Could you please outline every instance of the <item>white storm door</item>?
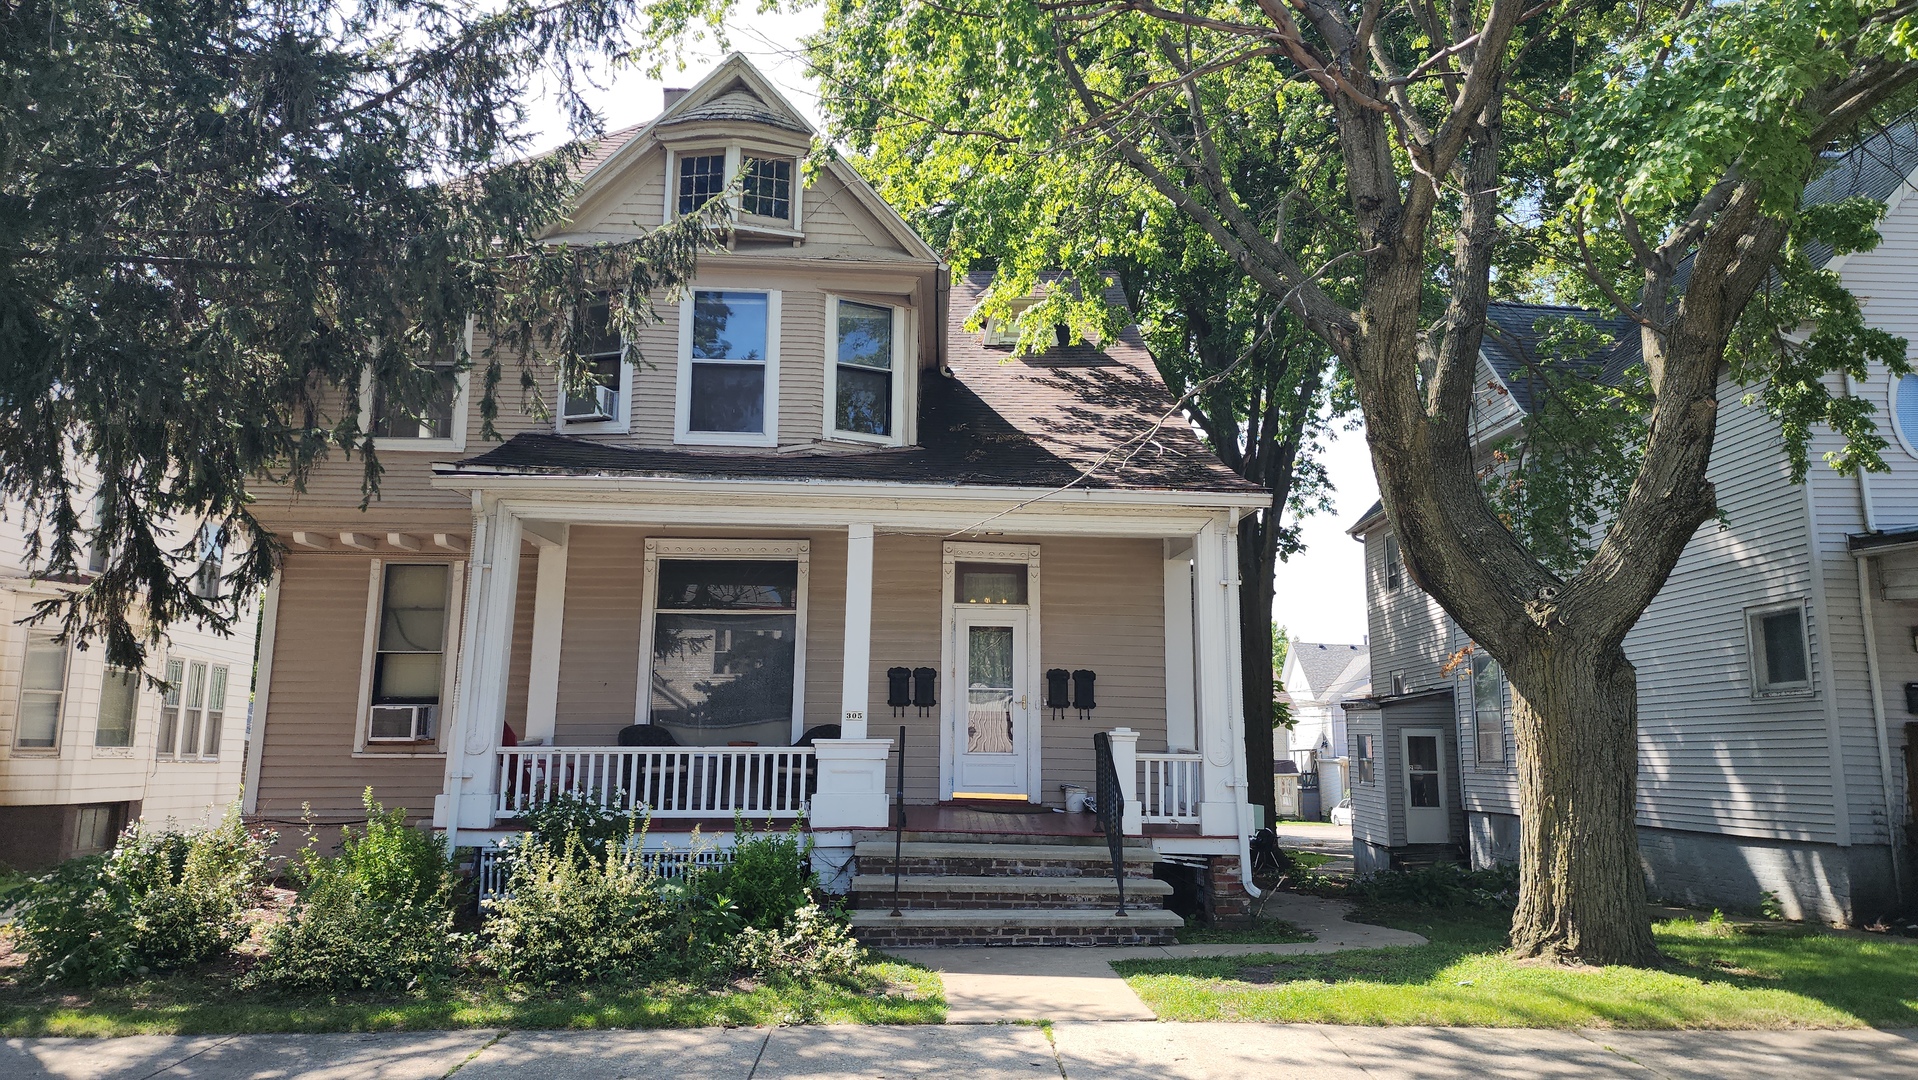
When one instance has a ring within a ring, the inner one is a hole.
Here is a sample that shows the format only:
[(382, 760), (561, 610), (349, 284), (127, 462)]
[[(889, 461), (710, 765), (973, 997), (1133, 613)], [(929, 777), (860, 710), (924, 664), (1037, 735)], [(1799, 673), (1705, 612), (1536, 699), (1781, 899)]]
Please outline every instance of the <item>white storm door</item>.
[(956, 698), (954, 729), (946, 734), (955, 750), (954, 795), (977, 794), (1027, 796), (1027, 762), (1030, 713), (1025, 610), (994, 610), (961, 610), (955, 614), (957, 680), (951, 684), (961, 688)]
[(1444, 844), (1451, 839), (1443, 757), (1443, 732), (1439, 729), (1404, 729), (1401, 738), (1402, 760), (1404, 767), (1406, 844)]

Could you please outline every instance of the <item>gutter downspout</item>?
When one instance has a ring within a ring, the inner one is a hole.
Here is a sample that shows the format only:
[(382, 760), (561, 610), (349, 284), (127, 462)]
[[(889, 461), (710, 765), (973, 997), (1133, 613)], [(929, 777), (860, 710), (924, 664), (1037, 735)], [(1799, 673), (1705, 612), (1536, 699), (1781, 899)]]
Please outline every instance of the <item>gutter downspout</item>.
[[(1240, 795), (1236, 812), (1239, 818), (1237, 833), (1241, 882), (1249, 896), (1256, 900), (1264, 895), (1254, 883), (1250, 843), (1251, 809), (1246, 797), (1249, 786), (1245, 748), (1243, 682), (1236, 671), (1228, 686), (1228, 726), (1234, 739), (1233, 770), (1230, 786)], [(1240, 576), (1237, 527), (1242, 512), (1235, 508), (1230, 512), (1224, 538), (1226, 605), (1230, 618), (1228, 629), (1235, 653), (1243, 663), (1240, 627)]]
[(1857, 558), (1861, 618), (1863, 623), (1867, 669), (1879, 760), (1882, 795), (1884, 802), (1894, 890), (1902, 879), (1899, 837), (1897, 831), (1887, 716), (1878, 667), (1877, 647), (1870, 595), (1869, 554), (1860, 553)]

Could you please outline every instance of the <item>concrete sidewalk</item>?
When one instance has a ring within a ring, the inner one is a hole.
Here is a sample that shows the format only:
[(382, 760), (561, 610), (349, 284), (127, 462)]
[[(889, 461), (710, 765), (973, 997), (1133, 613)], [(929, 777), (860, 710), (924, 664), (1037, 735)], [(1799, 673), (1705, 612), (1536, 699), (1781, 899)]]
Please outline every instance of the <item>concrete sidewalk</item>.
[(1145, 1023), (1060, 1023), (1049, 1032), (1038, 1026), (817, 1027), (598, 1032), (468, 1032), (323, 1036), (149, 1037), (105, 1040), (19, 1039), (0, 1043), (0, 1078), (18, 1080), (433, 1080), (457, 1075), (458, 1080), (895, 1080), (902, 1078), (1166, 1080), (1239, 1080), (1267, 1076), (1307, 1076), (1332, 1080), (1430, 1080), (1445, 1077), (1527, 1080), (1626, 1077), (1666, 1080), (1801, 1080), (1805, 1077), (1906, 1080), (1918, 1075), (1918, 1031), (1658, 1032), (1333, 1027), (1313, 1025)]

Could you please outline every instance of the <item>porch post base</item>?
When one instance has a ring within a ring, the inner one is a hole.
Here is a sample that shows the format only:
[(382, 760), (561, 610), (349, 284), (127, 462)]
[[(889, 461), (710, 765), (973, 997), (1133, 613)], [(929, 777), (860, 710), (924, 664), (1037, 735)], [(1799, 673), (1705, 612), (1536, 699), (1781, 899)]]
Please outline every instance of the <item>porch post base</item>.
[[(457, 825), (461, 829), (491, 829), (495, 824), (495, 801), (492, 792), (482, 790), (464, 792), (451, 797), (457, 801), (458, 809)], [(439, 809), (436, 804), (436, 816)]]
[(883, 828), (888, 824), (889, 798), (886, 783), (886, 768), (892, 739), (818, 739), (814, 746), (818, 771), (818, 787), (811, 800), (808, 819), (812, 829)]
[(1201, 834), (1207, 836), (1238, 836), (1241, 820), (1250, 820), (1249, 816), (1241, 818), (1241, 803), (1223, 801), (1205, 801), (1199, 805)]

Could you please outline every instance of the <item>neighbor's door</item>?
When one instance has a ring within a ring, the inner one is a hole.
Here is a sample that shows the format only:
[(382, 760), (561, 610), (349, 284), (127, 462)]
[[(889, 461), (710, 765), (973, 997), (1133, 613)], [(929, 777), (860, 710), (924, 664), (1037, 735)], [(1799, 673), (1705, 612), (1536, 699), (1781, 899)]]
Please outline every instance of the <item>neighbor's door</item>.
[(955, 753), (954, 794), (1026, 795), (1030, 705), (1026, 656), (1026, 612), (1003, 610), (960, 611), (955, 614), (959, 684), (963, 688), (954, 711), (955, 729), (947, 734)]
[(1449, 811), (1443, 762), (1442, 729), (1426, 729), (1407, 729), (1402, 732), (1402, 760), (1404, 764), (1406, 844), (1442, 844), (1451, 840)]

